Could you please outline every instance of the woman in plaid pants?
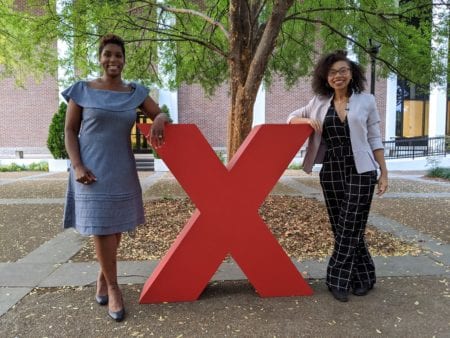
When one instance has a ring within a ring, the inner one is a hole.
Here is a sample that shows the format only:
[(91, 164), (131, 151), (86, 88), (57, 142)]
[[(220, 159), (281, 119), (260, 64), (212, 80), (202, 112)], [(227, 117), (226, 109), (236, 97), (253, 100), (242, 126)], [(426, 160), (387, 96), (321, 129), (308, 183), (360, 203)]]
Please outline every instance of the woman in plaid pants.
[[(314, 163), (321, 163), (320, 180), (334, 237), (334, 249), (328, 265), (326, 283), (333, 296), (340, 301), (347, 302), (349, 290), (357, 296), (364, 296), (372, 289), (376, 281), (375, 267), (365, 241), (365, 230), (373, 194), (378, 180), (377, 194), (382, 195), (388, 188), (387, 170), (379, 125), (380, 120), (373, 95), (363, 93), (366, 81), (362, 67), (347, 58), (346, 51), (337, 51), (321, 58), (314, 70), (312, 85), (315, 96), (307, 105), (291, 113), (288, 118), (288, 123), (296, 124), (301, 123), (311, 125), (314, 131), (309, 140), (303, 168), (307, 173), (311, 173)], [(377, 179), (377, 169), (381, 174)]]

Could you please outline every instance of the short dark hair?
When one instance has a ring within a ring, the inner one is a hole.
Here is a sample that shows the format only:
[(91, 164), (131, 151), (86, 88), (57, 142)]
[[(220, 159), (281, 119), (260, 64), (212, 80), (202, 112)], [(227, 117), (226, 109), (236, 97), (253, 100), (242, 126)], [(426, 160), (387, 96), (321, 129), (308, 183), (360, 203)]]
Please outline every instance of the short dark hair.
[(125, 58), (125, 45), (124, 41), (120, 36), (110, 33), (105, 35), (100, 39), (99, 46), (99, 57), (100, 57), (104, 48), (107, 44), (115, 44), (121, 47), (124, 58)]
[(337, 51), (327, 54), (321, 57), (316, 66), (313, 73), (312, 84), (313, 92), (318, 95), (331, 96), (334, 92), (333, 88), (330, 87), (328, 83), (328, 73), (331, 67), (335, 62), (344, 61), (348, 63), (352, 74), (352, 80), (349, 86), (349, 96), (352, 92), (359, 93), (365, 90), (365, 84), (366, 80), (364, 68), (355, 62), (349, 59), (345, 50), (337, 50)]

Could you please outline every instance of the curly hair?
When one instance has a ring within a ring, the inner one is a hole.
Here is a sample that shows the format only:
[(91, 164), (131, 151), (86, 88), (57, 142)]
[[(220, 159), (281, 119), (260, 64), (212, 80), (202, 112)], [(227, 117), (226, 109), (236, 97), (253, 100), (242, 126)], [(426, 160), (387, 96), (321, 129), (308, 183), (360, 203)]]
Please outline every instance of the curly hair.
[(125, 59), (125, 44), (123, 39), (117, 35), (109, 33), (109, 34), (104, 35), (100, 40), (99, 45), (99, 56), (101, 55), (104, 48), (107, 44), (113, 44), (117, 45), (122, 48), (121, 49), (124, 57)]
[(329, 97), (333, 95), (334, 91), (328, 83), (328, 73), (331, 67), (335, 62), (342, 61), (347, 62), (350, 68), (352, 76), (352, 79), (349, 85), (348, 92), (350, 96), (352, 92), (356, 93), (360, 93), (365, 90), (366, 78), (364, 74), (364, 68), (355, 62), (350, 60), (347, 56), (347, 52), (343, 50), (338, 50), (336, 51), (322, 56), (314, 69), (312, 81), (312, 89), (315, 94)]

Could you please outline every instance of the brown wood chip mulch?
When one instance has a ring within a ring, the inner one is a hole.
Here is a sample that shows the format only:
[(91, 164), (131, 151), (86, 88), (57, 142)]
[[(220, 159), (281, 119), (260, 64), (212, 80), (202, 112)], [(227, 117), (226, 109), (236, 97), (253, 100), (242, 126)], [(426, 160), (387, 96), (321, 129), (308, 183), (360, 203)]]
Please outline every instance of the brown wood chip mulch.
[[(333, 241), (326, 210), (322, 203), (316, 200), (297, 196), (269, 196), (259, 210), (260, 215), (289, 256), (296, 260), (317, 259), (322, 259), (331, 254)], [(188, 198), (163, 198), (145, 202), (145, 208), (147, 223), (137, 228), (134, 238), (124, 234), (118, 256), (118, 260), (144, 260), (161, 259), (167, 251), (174, 240), (195, 209), (195, 207)], [(417, 246), (411, 243), (402, 241), (393, 235), (379, 231), (369, 225), (365, 235), (371, 252), (373, 256), (389, 256), (418, 255), (421, 251)], [(80, 252), (73, 257), (73, 261), (90, 261), (96, 259), (91, 238)]]

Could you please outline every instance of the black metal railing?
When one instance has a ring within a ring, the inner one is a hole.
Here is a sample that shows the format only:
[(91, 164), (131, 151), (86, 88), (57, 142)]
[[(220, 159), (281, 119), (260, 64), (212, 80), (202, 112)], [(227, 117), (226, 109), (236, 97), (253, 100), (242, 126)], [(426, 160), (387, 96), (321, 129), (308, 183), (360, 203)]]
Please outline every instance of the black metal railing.
[[(135, 126), (132, 131), (131, 136), (132, 148), (134, 153), (149, 153), (153, 152), (151, 147), (148, 143), (146, 137), (142, 134), (141, 133), (139, 129)], [(147, 123), (152, 121), (145, 115), (139, 111), (136, 118), (136, 123)]]
[(383, 142), (385, 151), (385, 159), (404, 158), (410, 158), (434, 156), (446, 156), (446, 154), (449, 149), (449, 143), (450, 139), (447, 137), (428, 137), (397, 138), (394, 140)]

